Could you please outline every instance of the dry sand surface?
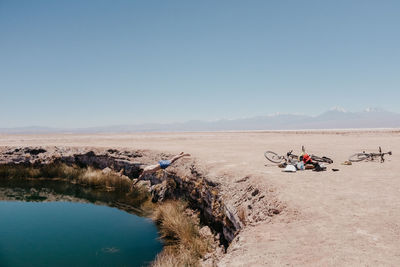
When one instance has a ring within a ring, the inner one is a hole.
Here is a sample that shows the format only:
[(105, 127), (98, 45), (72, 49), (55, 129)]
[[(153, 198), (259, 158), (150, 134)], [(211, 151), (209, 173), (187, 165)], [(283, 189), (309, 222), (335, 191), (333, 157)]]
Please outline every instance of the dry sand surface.
[[(235, 179), (249, 175), (249, 182), (264, 190), (274, 190), (277, 196), (287, 207), (287, 211), (275, 216), (272, 221), (259, 223), (246, 227), (233, 242), (219, 264), (223, 266), (280, 266), (284, 265), (331, 266), (400, 266), (400, 131), (335, 131), (313, 132), (238, 132), (204, 133), (157, 133), (78, 135), (0, 135), (0, 145), (18, 146), (33, 145), (91, 146), (142, 149), (149, 149), (174, 153), (182, 151), (190, 153), (212, 173), (221, 179)], [(283, 154), (293, 148), (298, 154), (303, 144), (308, 152), (313, 154), (331, 156), (335, 162), (326, 172), (319, 173), (308, 171), (293, 173), (284, 173), (278, 168), (268, 163), (262, 154), (266, 150), (272, 150)], [(351, 166), (340, 165), (350, 154), (364, 150), (376, 152), (379, 145), (385, 150), (392, 150), (395, 155), (387, 157), (386, 163), (372, 162), (355, 163)], [(332, 167), (340, 169), (339, 173), (331, 171)]]

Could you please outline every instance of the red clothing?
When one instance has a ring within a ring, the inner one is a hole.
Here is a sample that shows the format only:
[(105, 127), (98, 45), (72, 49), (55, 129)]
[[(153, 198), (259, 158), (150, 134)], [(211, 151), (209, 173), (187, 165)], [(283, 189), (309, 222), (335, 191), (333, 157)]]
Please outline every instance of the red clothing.
[(303, 160), (304, 164), (311, 164), (312, 163), (312, 159), (311, 158), (308, 154), (304, 154), (303, 156)]

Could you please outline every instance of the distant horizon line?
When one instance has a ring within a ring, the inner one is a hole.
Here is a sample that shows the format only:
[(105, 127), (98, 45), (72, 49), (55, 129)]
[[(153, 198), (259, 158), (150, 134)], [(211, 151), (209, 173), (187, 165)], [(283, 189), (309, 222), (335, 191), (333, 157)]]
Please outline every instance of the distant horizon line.
[(280, 116), (288, 116), (286, 115), (294, 116), (315, 118), (322, 115), (333, 111), (345, 113), (357, 113), (380, 112), (386, 112), (396, 114), (400, 114), (399, 112), (390, 111), (379, 107), (368, 107), (360, 111), (350, 111), (343, 108), (339, 106), (335, 106), (325, 111), (315, 115), (308, 115), (303, 113), (277, 112), (271, 113), (264, 115), (259, 115), (243, 117), (231, 118), (222, 118), (210, 120), (204, 119), (192, 119), (183, 121), (167, 122), (153, 122), (131, 123), (109, 124), (105, 124), (94, 126), (88, 126), (62, 127), (43, 125), (31, 125), (8, 127), (0, 127), (0, 130), (21, 130), (25, 129), (56, 130), (65, 131), (72, 130), (70, 131), (79, 130), (87, 130), (99, 128), (118, 127), (141, 126), (147, 125), (152, 126), (158, 125), (163, 126), (175, 124), (182, 124), (194, 122), (211, 123), (226, 121), (233, 121), (250, 119), (261, 118), (270, 118)]
[(376, 128), (337, 128), (315, 129), (287, 129), (265, 130), (211, 130), (183, 131), (179, 130), (175, 131), (142, 131), (120, 132), (46, 132), (36, 133), (32, 132), (22, 133), (0, 133), (0, 135), (90, 135), (102, 135), (106, 134), (113, 135), (138, 134), (160, 134), (199, 133), (346, 133), (369, 132), (373, 133), (380, 132), (393, 132), (400, 133), (400, 127), (386, 128), (382, 128), (378, 127)]

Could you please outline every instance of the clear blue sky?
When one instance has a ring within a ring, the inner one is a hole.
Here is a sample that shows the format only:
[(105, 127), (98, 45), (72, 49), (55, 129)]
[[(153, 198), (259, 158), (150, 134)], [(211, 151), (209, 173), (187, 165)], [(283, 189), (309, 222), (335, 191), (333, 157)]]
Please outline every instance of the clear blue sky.
[(0, 0), (0, 128), (33, 125), (57, 127), (78, 127), (151, 122), (170, 122), (197, 119), (208, 120), (257, 116), (278, 112), (318, 114), (334, 106), (356, 111), (372, 106), (400, 112), (400, 1), (377, 0), (287, 1), (234, 1), (151, 1), (103, 1), (95, 0), (38, 1)]

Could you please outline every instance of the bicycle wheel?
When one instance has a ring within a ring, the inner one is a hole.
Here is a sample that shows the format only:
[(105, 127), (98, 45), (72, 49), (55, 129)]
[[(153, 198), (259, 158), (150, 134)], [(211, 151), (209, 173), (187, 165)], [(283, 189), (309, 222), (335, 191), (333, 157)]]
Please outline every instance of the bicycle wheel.
[(332, 164), (333, 162), (334, 161), (330, 158), (326, 157), (322, 157), (322, 159), (323, 159), (325, 163)]
[(369, 157), (369, 155), (365, 153), (358, 153), (354, 154), (349, 157), (349, 161), (354, 162), (359, 162), (365, 160)]
[(281, 163), (282, 161), (282, 156), (280, 156), (276, 153), (271, 151), (266, 151), (264, 154), (265, 157), (270, 161), (274, 163)]
[(311, 159), (314, 161), (327, 163), (329, 164), (333, 163), (333, 160), (329, 158), (324, 156), (325, 157), (320, 157), (313, 155), (312, 154)]

